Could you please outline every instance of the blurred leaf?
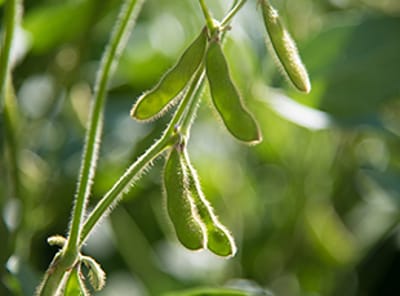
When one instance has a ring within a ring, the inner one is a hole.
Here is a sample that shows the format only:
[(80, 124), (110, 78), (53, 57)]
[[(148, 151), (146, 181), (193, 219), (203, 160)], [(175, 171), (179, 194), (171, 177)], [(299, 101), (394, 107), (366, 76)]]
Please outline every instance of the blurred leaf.
[(43, 52), (55, 47), (72, 39), (81, 34), (84, 29), (90, 20), (90, 13), (92, 6), (92, 1), (83, 0), (81, 1), (70, 1), (60, 2), (57, 4), (49, 6), (42, 6), (28, 13), (25, 18), (23, 23), (23, 27), (32, 34), (33, 40), (32, 50), (36, 52)]
[(2, 267), (6, 265), (5, 264), (11, 254), (10, 244), (8, 244), (11, 243), (10, 237), (10, 233), (2, 217), (0, 215), (0, 236), (2, 240), (9, 243), (6, 243), (0, 245), (0, 263)]
[(350, 24), (330, 29), (321, 33), (304, 48), (304, 61), (309, 68), (312, 79), (316, 81), (316, 93), (311, 95), (320, 99), (319, 108), (343, 120), (360, 119), (374, 115), (379, 107), (388, 100), (400, 97), (400, 85), (397, 80), (400, 75), (400, 54), (400, 37), (400, 18), (388, 17), (371, 18), (364, 18), (359, 24)]
[(176, 292), (169, 292), (163, 295), (166, 296), (248, 296), (253, 295), (250, 293), (237, 290), (221, 288), (198, 288), (194, 289)]
[[(117, 243), (117, 247), (132, 273), (136, 275), (146, 284), (152, 295), (158, 295), (162, 292), (173, 287), (174, 283), (168, 276), (158, 269), (156, 254), (152, 252), (152, 247), (137, 226), (135, 222), (121, 206), (114, 211), (114, 213), (110, 216), (112, 225)], [(135, 249), (131, 249), (133, 245)], [(156, 286), (153, 282), (157, 282)]]
[(362, 172), (368, 177), (373, 180), (376, 184), (387, 192), (389, 196), (393, 198), (393, 199), (400, 208), (400, 173), (393, 171), (388, 171), (382, 172), (377, 170), (371, 169), (363, 169)]
[(309, 206), (306, 211), (306, 219), (308, 228), (311, 236), (314, 241), (314, 245), (320, 250), (321, 257), (330, 258), (334, 264), (348, 264), (355, 257), (357, 249), (356, 243), (352, 235), (346, 228), (333, 208), (326, 202), (315, 202)]
[[(14, 281), (13, 285), (15, 285), (14, 289), (21, 290), (23, 295), (33, 295), (37, 284), (38, 284), (39, 280), (38, 276), (34, 272), (28, 262), (20, 261), (16, 256), (14, 259), (15, 266), (15, 270), (12, 270), (12, 275)], [(17, 283), (18, 280), (18, 285)]]
[(300, 104), (294, 100), (288, 97), (283, 94), (268, 88), (264, 85), (260, 85), (257, 89), (257, 93), (256, 96), (263, 102), (267, 103), (271, 109), (283, 118), (300, 126), (307, 128), (311, 130), (319, 130), (331, 128), (334, 123), (333, 119), (330, 115), (326, 113), (309, 107), (305, 105)]

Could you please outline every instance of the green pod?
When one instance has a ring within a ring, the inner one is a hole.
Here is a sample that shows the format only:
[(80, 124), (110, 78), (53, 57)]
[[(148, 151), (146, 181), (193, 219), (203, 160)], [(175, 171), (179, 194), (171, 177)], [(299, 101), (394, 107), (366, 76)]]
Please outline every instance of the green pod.
[(213, 103), (228, 130), (233, 136), (242, 141), (249, 143), (259, 143), (262, 139), (261, 134), (257, 123), (253, 117), (243, 104), (240, 94), (234, 85), (231, 79), (227, 63), (220, 44), (215, 40), (210, 43), (206, 56), (206, 72), (210, 88)]
[(208, 39), (207, 30), (203, 29), (201, 33), (185, 51), (174, 66), (166, 72), (158, 83), (154, 88), (140, 96), (132, 108), (131, 112), (131, 116), (136, 119), (142, 121), (146, 121), (154, 119), (161, 115), (182, 91), (188, 83), (200, 65), (204, 57)]
[(269, 47), (272, 47), (272, 52), (275, 53), (281, 66), (289, 79), (297, 89), (308, 94), (311, 90), (311, 85), (307, 71), (300, 57), (298, 50), (294, 41), (291, 37), (289, 33), (283, 25), (278, 14), (277, 10), (273, 8), (268, 0), (261, 0), (263, 19), (269, 38)]
[(164, 184), (164, 189), (167, 201), (167, 208), (170, 219), (175, 229), (178, 240), (187, 248), (192, 250), (196, 250), (204, 248), (205, 242), (205, 234), (203, 230), (203, 226), (198, 218), (194, 203), (191, 199), (188, 189), (188, 177), (186, 167), (182, 164), (181, 153), (177, 148), (173, 147), (168, 157), (165, 165), (163, 178)]
[(187, 153), (185, 149), (184, 154), (184, 165), (186, 166), (188, 175), (188, 189), (192, 197), (197, 210), (198, 215), (200, 219), (205, 225), (207, 234), (207, 248), (215, 254), (224, 257), (232, 257), (236, 252), (236, 246), (233, 237), (225, 226), (221, 224), (214, 212), (213, 208), (206, 198), (201, 188), (197, 173), (191, 164)]

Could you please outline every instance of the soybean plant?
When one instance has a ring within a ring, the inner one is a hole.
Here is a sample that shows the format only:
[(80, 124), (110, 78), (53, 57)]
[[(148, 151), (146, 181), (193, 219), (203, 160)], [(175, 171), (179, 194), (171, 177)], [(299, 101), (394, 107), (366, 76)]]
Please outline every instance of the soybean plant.
[[(138, 121), (149, 121), (154, 120), (166, 114), (165, 110), (177, 106), (166, 128), (158, 140), (142, 155), (135, 161), (109, 190), (90, 213), (85, 213), (96, 168), (102, 130), (107, 87), (125, 43), (145, 0), (125, 0), (108, 45), (105, 49), (95, 85), (90, 119), (87, 131), (76, 195), (72, 210), (70, 227), (66, 236), (51, 236), (47, 242), (60, 248), (50, 265), (36, 294), (45, 296), (62, 295), (88, 295), (87, 283), (95, 290), (101, 290), (105, 283), (105, 273), (97, 262), (92, 258), (82, 254), (82, 246), (94, 228), (102, 218), (109, 214), (113, 207), (134, 184), (155, 159), (164, 155), (166, 159), (162, 175), (163, 185), (167, 211), (178, 240), (187, 248), (193, 250), (206, 249), (219, 256), (228, 258), (235, 255), (236, 247), (231, 231), (221, 223), (203, 192), (198, 175), (190, 160), (187, 145), (198, 106), (202, 99), (202, 93), (205, 83), (208, 82), (213, 105), (229, 133), (240, 142), (255, 144), (261, 142), (262, 136), (257, 121), (245, 104), (239, 91), (231, 77), (228, 63), (223, 50), (223, 41), (230, 28), (231, 21), (247, 1), (243, 0), (235, 1), (233, 6), (220, 21), (214, 19), (204, 0), (199, 0), (199, 6), (204, 16), (204, 24), (198, 35), (181, 56), (173, 67), (164, 74), (156, 85), (137, 99), (131, 110), (131, 116)], [(307, 72), (301, 60), (294, 42), (280, 20), (279, 15), (268, 0), (261, 0), (262, 15), (270, 44), (288, 78), (299, 91), (309, 92), (311, 87)], [(10, 49), (15, 27), (16, 0), (7, 2), (10, 10), (6, 24), (5, 37), (0, 59), (0, 95), (3, 100), (6, 87), (11, 83)], [(87, 279), (81, 273), (82, 265), (88, 269)], [(8, 105), (4, 103), (5, 115)]]

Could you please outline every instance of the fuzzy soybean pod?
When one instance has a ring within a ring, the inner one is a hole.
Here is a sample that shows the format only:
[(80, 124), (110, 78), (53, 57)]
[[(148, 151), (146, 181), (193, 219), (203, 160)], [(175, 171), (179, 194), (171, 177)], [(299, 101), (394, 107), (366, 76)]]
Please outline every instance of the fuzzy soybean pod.
[(311, 85), (307, 71), (300, 57), (298, 50), (294, 41), (291, 37), (289, 33), (283, 25), (281, 21), (277, 10), (272, 6), (268, 0), (261, 0), (262, 11), (264, 22), (269, 38), (268, 46), (277, 57), (278, 60), (284, 71), (289, 79), (297, 89), (308, 94), (311, 90)]
[(164, 184), (164, 191), (166, 195), (167, 210), (171, 221), (175, 229), (178, 240), (187, 248), (191, 250), (196, 250), (204, 248), (205, 242), (205, 234), (203, 229), (204, 227), (198, 217), (194, 203), (192, 200), (188, 190), (188, 177), (186, 168), (182, 161), (182, 153), (179, 151), (180, 147), (174, 147), (169, 154), (165, 165), (163, 178)]
[(233, 238), (229, 231), (217, 218), (211, 205), (206, 198), (201, 188), (197, 173), (190, 162), (190, 160), (186, 150), (184, 152), (184, 160), (188, 173), (188, 188), (196, 207), (199, 217), (206, 227), (207, 239), (207, 248), (216, 255), (224, 257), (232, 257), (236, 252), (236, 246)]
[(255, 144), (261, 141), (262, 137), (257, 123), (253, 117), (243, 104), (241, 96), (233, 83), (230, 75), (226, 59), (222, 50), (221, 45), (218, 41), (212, 40), (207, 51), (206, 58), (206, 72), (210, 88), (211, 95), (213, 103), (226, 127), (233, 136), (239, 140), (248, 143)]
[(207, 45), (208, 38), (206, 29), (203, 29), (201, 33), (185, 51), (174, 66), (164, 74), (156, 86), (139, 97), (137, 101), (132, 108), (131, 112), (131, 116), (136, 119), (142, 121), (148, 121), (156, 118), (162, 115), (165, 110), (172, 104), (188, 83), (200, 65), (203, 59)]

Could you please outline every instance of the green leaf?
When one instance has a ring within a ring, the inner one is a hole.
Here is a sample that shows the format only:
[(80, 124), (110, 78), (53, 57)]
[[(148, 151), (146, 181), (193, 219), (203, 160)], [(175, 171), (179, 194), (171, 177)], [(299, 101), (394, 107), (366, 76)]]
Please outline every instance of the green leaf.
[(83, 256), (82, 255), (81, 260), (89, 270), (88, 277), (89, 275), (89, 280), (91, 285), (95, 291), (99, 291), (102, 290), (105, 285), (106, 275), (99, 263), (98, 263), (92, 258), (87, 256)]
[(342, 45), (340, 53), (336, 57), (326, 76), (326, 89), (321, 99), (320, 108), (343, 119), (349, 119), (353, 117), (364, 117), (373, 114), (387, 101), (397, 99), (400, 95), (400, 85), (398, 81), (400, 74), (400, 55), (400, 38), (398, 38), (400, 30), (400, 18), (377, 18), (375, 19), (367, 19), (355, 26), (349, 26), (343, 29), (351, 32), (347, 42)]
[(259, 143), (262, 139), (262, 137), (257, 123), (251, 114), (242, 103), (242, 99), (231, 78), (226, 60), (221, 47), (220, 43), (214, 40), (210, 43), (206, 57), (206, 72), (214, 105), (222, 119), (226, 127), (232, 135), (241, 141), (253, 144)]
[(32, 11), (27, 14), (24, 20), (23, 27), (32, 34), (33, 40), (32, 50), (38, 52), (44, 52), (58, 45), (74, 38), (82, 33), (82, 28), (86, 27), (90, 20), (89, 14), (91, 9), (91, 1), (65, 1), (49, 6), (43, 6)]
[[(346, 125), (377, 125), (381, 109), (400, 96), (400, 85), (397, 80), (400, 75), (400, 54), (400, 40), (397, 35), (400, 30), (400, 19), (393, 17), (370, 17), (362, 19), (347, 19), (343, 16), (338, 23), (330, 24), (329, 28), (322, 31), (308, 42), (302, 49), (303, 58), (313, 79), (313, 90), (307, 98), (307, 103), (312, 101), (312, 105), (332, 115), (336, 121)], [(290, 96), (298, 100), (304, 100), (302, 94), (293, 92)]]
[(178, 147), (173, 147), (167, 158), (166, 164), (165, 164), (163, 177), (164, 185), (164, 190), (167, 201), (167, 208), (169, 216), (174, 226), (179, 241), (187, 248), (193, 250), (203, 249), (205, 242), (205, 235), (203, 230), (203, 226), (197, 216), (194, 203), (191, 199), (187, 186), (188, 186), (188, 177), (186, 168), (182, 162), (180, 148)]
[(321, 255), (333, 263), (339, 264), (347, 264), (355, 258), (358, 250), (356, 241), (352, 234), (347, 229), (339, 217), (330, 203), (326, 202), (317, 202), (310, 203), (306, 210), (306, 223), (310, 236)]
[(141, 96), (134, 105), (131, 111), (131, 116), (136, 119), (144, 121), (154, 119), (162, 115), (165, 110), (167, 110), (169, 105), (173, 103), (175, 98), (179, 95), (191, 79), (203, 60), (207, 43), (207, 30), (204, 28), (200, 34), (186, 50), (175, 65), (171, 69), (167, 71), (155, 87)]
[(188, 290), (183, 291), (169, 292), (168, 293), (163, 295), (164, 296), (248, 296), (252, 295), (248, 292), (233, 289), (221, 288), (197, 288)]

